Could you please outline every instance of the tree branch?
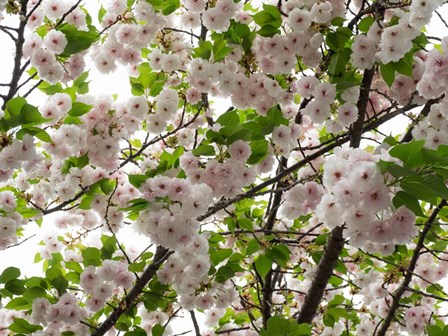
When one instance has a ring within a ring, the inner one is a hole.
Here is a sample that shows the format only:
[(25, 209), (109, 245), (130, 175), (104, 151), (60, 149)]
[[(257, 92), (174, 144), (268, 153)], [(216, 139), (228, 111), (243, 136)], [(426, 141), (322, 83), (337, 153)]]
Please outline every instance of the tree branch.
[[(261, 309), (263, 325), (263, 329), (267, 329), (267, 322), (271, 316), (272, 297), (273, 293), (274, 284), (272, 280), (275, 272), (272, 267), (266, 275), (262, 284), (262, 296)], [(278, 192), (280, 193), (275, 193), (270, 209), (264, 230), (271, 231), (274, 226), (276, 219), (278, 210), (283, 196), (283, 192)], [(282, 157), (279, 164), (278, 171), (279, 173), (284, 169), (287, 164), (287, 158)], [(276, 188), (283, 188), (284, 184), (280, 179), (277, 183)]]
[(189, 312), (193, 323), (196, 336), (201, 336), (201, 332), (196, 318), (195, 314), (193, 310), (190, 310)]
[(82, 1), (83, 0), (79, 0), (66, 12), (65, 12), (61, 18), (56, 24), (54, 28), (56, 28), (62, 24), (68, 15), (74, 11), (79, 5)]
[[(297, 319), (298, 323), (311, 323), (313, 318), (322, 299), (325, 289), (332, 274), (339, 256), (343, 249), (345, 242), (343, 238), (343, 226), (338, 226), (332, 230), (329, 239), (326, 244), (324, 253), (318, 265), (312, 282), (308, 291)], [(353, 126), (350, 138), (350, 147), (359, 147), (363, 130), (363, 126), (365, 118), (367, 105), (369, 100), (369, 92), (374, 73), (374, 68), (364, 71), (363, 81), (362, 81), (360, 94), (357, 105), (358, 109), (358, 117)]]
[(8, 30), (9, 27), (4, 26), (0, 25), (0, 31), (4, 32), (7, 35), (16, 43), (17, 42), (17, 38)]
[(447, 204), (446, 200), (442, 200), (439, 204), (433, 211), (427, 221), (420, 235), (412, 256), (409, 266), (407, 269), (406, 274), (401, 284), (397, 289), (392, 296), (392, 303), (390, 307), (387, 315), (384, 319), (378, 332), (376, 335), (381, 336), (385, 336), (387, 331), (391, 324), (395, 316), (396, 312), (399, 307), (400, 300), (403, 295), (407, 289), (412, 279), (413, 273), (416, 267), (420, 254), (420, 252), (424, 246), (424, 242), (426, 237), (430, 230), (432, 225), (435, 221), (439, 213)]
[[(19, 22), (19, 26), (17, 30), (16, 50), (14, 58), (14, 63), (11, 81), (10, 82), (9, 90), (5, 97), (3, 98), (4, 100), (2, 107), (2, 111), (6, 108), (6, 104), (9, 100), (13, 98), (17, 91), (18, 84), (22, 74), (21, 69), (21, 61), (23, 54), (23, 46), (25, 41), (24, 36), (24, 31), (28, 20), (24, 20)], [(23, 0), (21, 6), (21, 14), (25, 15), (27, 8), (28, 0)]]
[(429, 113), (432, 105), (439, 102), (443, 97), (443, 94), (441, 97), (434, 99), (428, 100), (428, 101), (424, 106), (420, 112), (419, 117), (414, 122), (408, 129), (404, 136), (402, 137), (401, 142), (402, 143), (410, 142), (413, 138), (412, 133), (413, 130), (418, 121), (428, 116)]
[(141, 293), (143, 289), (147, 284), (154, 276), (159, 268), (168, 257), (173, 253), (164, 247), (158, 246), (155, 253), (152, 263), (149, 265), (130, 291), (122, 301), (115, 307), (113, 311), (109, 316), (91, 335), (94, 336), (101, 336), (106, 334), (115, 324), (120, 316), (133, 306), (138, 297)]

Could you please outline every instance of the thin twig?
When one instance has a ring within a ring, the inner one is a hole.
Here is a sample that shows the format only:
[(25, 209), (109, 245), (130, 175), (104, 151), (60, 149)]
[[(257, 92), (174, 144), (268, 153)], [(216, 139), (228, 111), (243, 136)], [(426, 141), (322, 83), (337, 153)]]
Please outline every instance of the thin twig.
[(82, 1), (83, 0), (78, 0), (78, 2), (73, 5), (68, 11), (64, 13), (60, 20), (58, 21), (54, 27), (55, 28), (56, 28), (62, 24), (68, 15), (74, 11), (79, 5)]
[(17, 42), (17, 38), (7, 29), (6, 28), (5, 26), (1, 26), (0, 24), (0, 31), (4, 32), (7, 35), (12, 39), (15, 44)]
[(191, 310), (189, 312), (193, 323), (196, 336), (201, 336), (201, 333), (199, 325), (194, 312), (195, 311)]
[(191, 36), (196, 38), (197, 39), (201, 39), (201, 37), (195, 34), (194, 33), (179, 29), (170, 27), (166, 27), (162, 29), (165, 30), (177, 32), (187, 34)]
[(16, 247), (22, 245), (22, 244), (36, 236), (36, 234), (34, 234), (30, 236), (15, 244), (7, 246), (7, 247), (2, 250), (4, 250)]

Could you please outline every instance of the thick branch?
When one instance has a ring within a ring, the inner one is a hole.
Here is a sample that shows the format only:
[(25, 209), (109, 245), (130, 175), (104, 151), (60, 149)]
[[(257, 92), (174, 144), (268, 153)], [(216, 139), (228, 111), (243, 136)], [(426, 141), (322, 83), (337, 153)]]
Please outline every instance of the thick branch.
[(155, 253), (154, 258), (152, 262), (146, 269), (134, 286), (122, 301), (115, 307), (113, 311), (109, 316), (91, 335), (94, 336), (98, 336), (105, 335), (115, 324), (121, 315), (124, 313), (134, 305), (138, 297), (142, 292), (142, 291), (147, 284), (153, 277), (156, 273), (156, 272), (162, 264), (169, 256), (172, 252), (162, 246), (158, 246)]
[[(16, 50), (14, 58), (14, 65), (8, 93), (5, 95), (2, 107), (3, 111), (6, 107), (6, 103), (13, 98), (17, 91), (19, 81), (23, 72), (21, 70), (21, 61), (23, 54), (23, 46), (25, 41), (24, 36), (24, 31), (28, 20), (21, 21), (17, 30), (17, 37), (15, 45), (16, 45)], [(28, 0), (23, 0), (21, 6), (21, 14), (25, 15), (27, 8)]]
[[(267, 329), (267, 322), (271, 316), (272, 297), (274, 285), (273, 281), (274, 271), (271, 265), (271, 268), (264, 278), (262, 292), (261, 312), (262, 314), (263, 328)], [(268, 217), (266, 222), (265, 229), (269, 231), (273, 229), (276, 219), (278, 210), (281, 203), (283, 193), (281, 192), (275, 194), (272, 202)], [(287, 158), (281, 157), (279, 165), (278, 172), (281, 172), (287, 164)], [(284, 187), (282, 181), (279, 181), (276, 186), (278, 188)]]
[(194, 312), (193, 310), (190, 310), (190, 315), (193, 323), (196, 336), (201, 336), (200, 328)]
[[(331, 234), (327, 243), (322, 257), (318, 265), (312, 282), (306, 296), (297, 320), (300, 323), (311, 323), (313, 318), (322, 299), (325, 289), (332, 274), (338, 258), (344, 247), (343, 230), (343, 226), (338, 226), (332, 230)], [(353, 126), (350, 139), (350, 147), (359, 147), (363, 130), (363, 126), (365, 118), (367, 105), (369, 100), (369, 93), (374, 73), (374, 68), (365, 71), (364, 74), (357, 106), (358, 108), (358, 117)]]
[(420, 234), (418, 242), (415, 248), (408, 268), (405, 276), (401, 284), (392, 296), (393, 299), (387, 315), (383, 321), (379, 330), (378, 331), (377, 336), (382, 336), (386, 335), (386, 333), (396, 314), (396, 312), (399, 307), (400, 300), (403, 295), (407, 289), (412, 279), (413, 274), (422, 249), (424, 246), (424, 242), (426, 237), (430, 230), (432, 225), (435, 221), (439, 213), (447, 204), (446, 200), (442, 200), (439, 204), (433, 211), (425, 224), (424, 228)]
[(369, 102), (369, 97), (370, 89), (373, 78), (375, 72), (373, 68), (364, 71), (363, 79), (361, 85), (360, 94), (357, 105), (358, 111), (358, 117), (354, 124), (352, 129), (350, 141), (350, 147), (359, 147), (361, 141), (361, 137), (363, 133), (363, 126), (366, 114), (367, 106)]
[(298, 323), (311, 323), (317, 309), (320, 303), (329, 279), (333, 273), (333, 270), (340, 254), (344, 246), (344, 240), (342, 236), (343, 228), (339, 226), (332, 230), (332, 231), (327, 244), (326, 243), (325, 251), (317, 267), (313, 281), (307, 293), (301, 310), (297, 319)]

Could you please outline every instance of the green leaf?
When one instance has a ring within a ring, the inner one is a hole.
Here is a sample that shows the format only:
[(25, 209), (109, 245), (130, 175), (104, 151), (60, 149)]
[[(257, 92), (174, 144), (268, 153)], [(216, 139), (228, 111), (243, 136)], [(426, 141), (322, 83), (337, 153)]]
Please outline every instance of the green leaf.
[(162, 336), (165, 330), (165, 329), (162, 325), (158, 324), (156, 324), (152, 329), (152, 335), (155, 336)]
[(63, 88), (61, 84), (62, 83), (57, 83), (53, 85), (52, 85), (47, 82), (43, 81), (43, 82), (39, 84), (38, 88), (43, 92), (48, 95), (53, 95), (56, 93), (58, 93), (63, 92)]
[(14, 279), (15, 280), (8, 281), (5, 285), (5, 289), (6, 289), (10, 292), (16, 295), (22, 295), (26, 290), (24, 284), (24, 280)]
[(259, 163), (264, 160), (268, 152), (269, 148), (269, 143), (267, 140), (263, 139), (264, 140), (256, 140), (251, 142), (250, 145), (252, 153), (247, 161), (247, 164), (252, 165)]
[(5, 308), (9, 309), (18, 310), (23, 310), (31, 308), (31, 304), (28, 301), (21, 297), (17, 297), (9, 301), (5, 306)]
[(224, 58), (234, 49), (228, 46), (227, 45), (227, 41), (223, 39), (218, 39), (213, 45), (213, 58), (215, 62), (218, 62), (224, 59)]
[(117, 249), (117, 241), (115, 237), (116, 236), (112, 236), (104, 235), (101, 238), (102, 244), (103, 242), (103, 246), (101, 249), (101, 256), (102, 260), (111, 259), (113, 255)]
[(41, 298), (46, 297), (46, 290), (41, 287), (29, 287), (31, 288), (27, 288), (25, 292), (22, 296), (27, 300), (30, 302), (31, 302), (36, 298)]
[(139, 188), (148, 178), (148, 176), (141, 174), (129, 174), (128, 177), (129, 183), (131, 183), (134, 187)]
[(144, 87), (137, 78), (131, 77), (129, 77), (130, 81), (131, 89), (131, 93), (135, 96), (139, 96), (144, 95), (145, 91)]
[(412, 142), (397, 145), (388, 151), (390, 155), (399, 159), (403, 162), (405, 167), (413, 168), (424, 163), (422, 155), (422, 148), (424, 145), (424, 140), (417, 141), (413, 140)]
[(429, 336), (446, 336), (446, 334), (442, 331), (441, 327), (434, 325), (429, 325), (426, 330), (427, 330)]
[(395, 79), (395, 67), (393, 63), (391, 61), (390, 63), (384, 64), (380, 64), (380, 72), (383, 79), (388, 86), (391, 87)]
[(125, 208), (121, 208), (118, 210), (129, 212), (132, 214), (137, 214), (141, 211), (147, 208), (149, 205), (148, 201), (144, 200), (146, 199), (138, 198), (140, 199), (135, 199), (127, 202), (133, 204), (130, 206)]
[(217, 272), (215, 276), (215, 280), (219, 283), (223, 283), (234, 276), (235, 275), (235, 271), (232, 267), (228, 265), (223, 265), (225, 266), (220, 267)]
[(397, 178), (408, 176), (414, 176), (416, 175), (411, 169), (407, 168), (405, 168), (397, 164), (392, 162), (381, 161), (377, 164), (380, 166), (382, 172), (384, 173), (388, 172), (389, 173), (393, 176)]
[(78, 102), (74, 102), (72, 105), (72, 107), (68, 113), (68, 115), (73, 116), (81, 116), (89, 112), (93, 106), (94, 105), (90, 105)]
[(345, 21), (345, 19), (341, 17), (336, 17), (332, 19), (331, 24), (331, 25), (336, 26), (342, 26)]
[(218, 265), (218, 264), (231, 256), (233, 252), (233, 250), (229, 248), (230, 249), (217, 249), (213, 248), (209, 250), (210, 255), (210, 259), (212, 263), (214, 266)]
[(243, 38), (247, 36), (251, 33), (250, 29), (248, 25), (237, 22), (234, 23), (233, 28), (236, 34), (241, 38)]
[(412, 59), (413, 54), (411, 52), (410, 54), (411, 58), (410, 59), (406, 57), (406, 56), (397, 62), (394, 63), (395, 71), (403, 75), (410, 77), (412, 77), (413, 71), (413, 57)]
[(89, 247), (82, 251), (83, 260), (83, 264), (86, 266), (92, 265), (95, 266), (100, 266), (101, 264), (101, 253), (99, 249), (93, 247)]
[(326, 313), (323, 316), (323, 322), (325, 326), (330, 327), (332, 328), (334, 325), (336, 321), (334, 317), (330, 314)]
[(375, 21), (374, 17), (370, 16), (366, 16), (359, 22), (358, 27), (358, 28), (361, 32), (366, 33), (367, 33), (372, 25)]
[(265, 25), (257, 31), (257, 34), (264, 37), (271, 37), (275, 35), (280, 33), (280, 30), (276, 27), (272, 25)]
[(240, 121), (237, 111), (233, 109), (222, 114), (216, 121), (218, 123), (223, 127), (235, 127), (235, 126), (239, 125)]
[(448, 189), (446, 186), (444, 179), (437, 175), (430, 175), (429, 174), (421, 176), (422, 185), (423, 184), (432, 190), (433, 190), (434, 194), (439, 197), (444, 199), (448, 199)]
[(403, 191), (398, 191), (392, 200), (393, 205), (397, 208), (398, 208), (403, 205), (407, 207), (409, 209), (417, 216), (426, 217), (422, 211), (419, 203), (417, 198), (411, 194)]
[(260, 255), (256, 260), (255, 262), (255, 266), (256, 270), (263, 279), (268, 273), (271, 269), (273, 260), (265, 255)]
[(138, 327), (134, 327), (136, 328), (132, 331), (129, 331), (124, 334), (124, 336), (147, 336), (147, 334), (145, 330)]
[(152, 96), (154, 97), (158, 95), (162, 90), (164, 86), (165, 82), (165, 80), (158, 80), (151, 85), (149, 93), (151, 97)]
[(61, 169), (61, 173), (63, 174), (67, 174), (69, 173), (71, 168), (78, 168), (80, 169), (85, 167), (89, 162), (89, 160), (88, 153), (85, 154), (79, 157), (71, 157), (65, 160), (64, 164)]
[(329, 48), (336, 52), (338, 52), (346, 47), (346, 44), (352, 36), (353, 34), (351, 30), (346, 27), (337, 27), (336, 31), (328, 33), (325, 42)]
[(261, 27), (268, 26), (272, 26), (275, 28), (279, 28), (281, 25), (282, 21), (280, 12), (276, 6), (275, 6), (264, 4), (263, 6), (263, 10), (256, 13), (253, 17), (254, 22), (258, 24)]
[(23, 106), (27, 103), (26, 99), (22, 97), (15, 97), (7, 102), (6, 106), (5, 117), (11, 117), (20, 115), (21, 110)]
[(257, 240), (258, 239), (251, 239), (247, 245), (246, 250), (246, 255), (249, 256), (256, 252), (260, 250), (261, 247)]
[(107, 12), (106, 9), (102, 6), (101, 6), (98, 12), (98, 21), (101, 22), (102, 22), (102, 20), (104, 16)]
[(6, 284), (7, 283), (12, 280), (17, 279), (21, 274), (20, 270), (18, 268), (14, 267), (9, 267), (5, 269), (0, 276), (0, 283)]
[(311, 335), (312, 327), (311, 325), (306, 323), (302, 323), (297, 326), (294, 332), (289, 334), (289, 336), (309, 336)]
[(78, 262), (65, 262), (65, 267), (70, 270), (72, 270), (78, 273), (82, 273), (84, 271)]
[(89, 31), (82, 31), (78, 30), (75, 26), (68, 24), (63, 24), (56, 29), (64, 33), (68, 43), (60, 57), (68, 57), (79, 52), (87, 49), (94, 43), (99, 40), (100, 36), (99, 32), (93, 26), (89, 26)]
[(136, 262), (129, 264), (128, 269), (129, 271), (134, 272), (142, 272), (146, 266), (146, 262), (142, 261), (140, 262)]
[(47, 121), (47, 119), (43, 118), (39, 111), (38, 111), (37, 107), (34, 106), (29, 104), (26, 104), (22, 106), (20, 113), (21, 118), (22, 122), (21, 126), (24, 127), (29, 126), (33, 126), (41, 124)]
[(420, 179), (416, 178), (405, 178), (400, 184), (401, 188), (406, 192), (413, 195), (419, 199), (433, 203), (435, 202), (437, 197), (438, 197), (438, 193), (436, 192), (430, 187), (423, 183)]
[(132, 322), (129, 315), (125, 314), (122, 314), (118, 319), (116, 325), (115, 323), (115, 328), (120, 331), (128, 331), (131, 326), (132, 326)]
[(272, 316), (267, 323), (267, 330), (261, 330), (260, 333), (261, 336), (309, 336), (311, 333), (311, 325), (303, 323), (304, 324), (299, 324), (294, 320), (288, 320), (283, 318), (279, 316)]
[(86, 194), (82, 199), (79, 205), (79, 209), (85, 210), (89, 210), (91, 209), (90, 205), (94, 198), (94, 195), (92, 194)]
[(289, 249), (286, 245), (282, 244), (275, 246), (268, 250), (269, 254), (272, 256), (273, 260), (281, 266), (286, 267), (288, 260), (289, 262), (290, 253), (291, 253)]
[(244, 216), (238, 218), (237, 222), (240, 228), (245, 230), (252, 231), (253, 231), (253, 225), (251, 220)]
[(39, 325), (34, 325), (30, 324), (27, 320), (20, 318), (14, 317), (13, 320), (14, 322), (7, 328), (10, 330), (17, 333), (30, 334), (43, 329), (43, 327)]
[(343, 48), (340, 52), (334, 53), (331, 57), (330, 64), (328, 68), (329, 74), (331, 74), (331, 76), (341, 76), (345, 72), (346, 64), (349, 62), (351, 53), (351, 49), (347, 48)]
[(50, 281), (51, 285), (57, 290), (59, 295), (66, 293), (66, 290), (68, 286), (68, 282), (66, 278), (64, 276), (60, 275)]
[(203, 155), (204, 156), (214, 156), (215, 154), (215, 150), (213, 146), (211, 145), (202, 144), (198, 146), (198, 147), (193, 150), (192, 149), (192, 154), (199, 156)]
[(49, 143), (52, 141), (50, 135), (44, 130), (37, 127), (30, 127), (28, 128), (23, 128), (16, 133), (16, 138), (20, 140), (22, 139), (25, 134), (28, 134), (35, 137), (44, 142)]
[(115, 189), (116, 185), (116, 181), (112, 179), (105, 178), (100, 181), (100, 188), (102, 192), (106, 195), (108, 195)]
[(89, 75), (89, 71), (85, 71), (78, 77), (73, 81), (73, 85), (76, 86), (78, 86), (86, 82), (87, 79)]
[(212, 54), (213, 45), (212, 44), (210, 41), (206, 41), (200, 40), (198, 44), (198, 47), (193, 49), (193, 56), (196, 58), (200, 58), (204, 59), (209, 60)]

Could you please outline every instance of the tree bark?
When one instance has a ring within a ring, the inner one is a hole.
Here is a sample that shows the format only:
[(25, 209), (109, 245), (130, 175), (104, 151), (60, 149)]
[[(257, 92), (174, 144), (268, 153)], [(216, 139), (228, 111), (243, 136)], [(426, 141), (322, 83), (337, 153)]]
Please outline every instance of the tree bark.
[[(303, 304), (297, 319), (298, 323), (311, 323), (313, 318), (322, 299), (325, 289), (332, 274), (338, 258), (344, 247), (343, 229), (342, 225), (333, 229), (328, 240), (322, 257), (317, 267), (315, 275), (310, 287), (307, 293)], [(353, 126), (350, 138), (350, 147), (359, 147), (363, 131), (363, 127), (366, 114), (366, 110), (369, 99), (369, 93), (374, 74), (374, 68), (364, 71), (363, 81), (362, 81), (360, 94), (357, 105), (358, 109), (358, 117)]]

